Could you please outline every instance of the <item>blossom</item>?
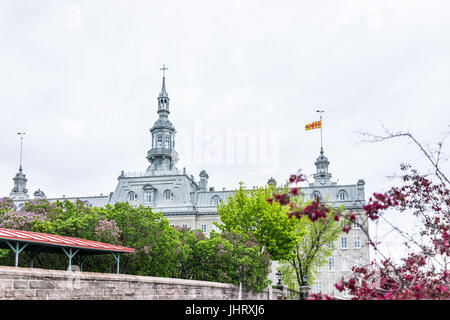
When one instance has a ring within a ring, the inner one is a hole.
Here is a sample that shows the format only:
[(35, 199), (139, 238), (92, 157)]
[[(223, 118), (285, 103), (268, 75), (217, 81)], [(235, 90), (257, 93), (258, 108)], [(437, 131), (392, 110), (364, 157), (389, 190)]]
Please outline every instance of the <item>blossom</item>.
[(117, 244), (121, 243), (119, 239), (121, 234), (121, 231), (116, 221), (114, 220), (101, 219), (98, 222), (94, 232), (97, 238), (102, 241), (115, 243)]
[(49, 218), (45, 215), (33, 212), (23, 211), (9, 211), (0, 216), (0, 228), (3, 228), (19, 230), (32, 231), (33, 225), (40, 222), (49, 221)]

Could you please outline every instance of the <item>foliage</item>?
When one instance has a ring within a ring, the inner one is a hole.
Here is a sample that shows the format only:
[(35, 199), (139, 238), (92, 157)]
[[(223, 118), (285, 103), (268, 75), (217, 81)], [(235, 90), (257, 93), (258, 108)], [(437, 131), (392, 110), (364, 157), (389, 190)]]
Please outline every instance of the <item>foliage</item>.
[(197, 275), (198, 280), (223, 282), (237, 285), (240, 283), (247, 288), (251, 288), (256, 291), (261, 292), (269, 283), (267, 276), (269, 272), (270, 262), (270, 258), (268, 254), (260, 252), (259, 247), (254, 238), (252, 242), (250, 235), (245, 237), (239, 234), (228, 233), (220, 234), (212, 232), (209, 239), (199, 241), (195, 244), (193, 254), (195, 265), (194, 273)]
[(303, 225), (308, 232), (301, 240), (294, 250), (294, 254), (288, 262), (294, 270), (297, 282), (299, 286), (308, 286), (314, 281), (314, 271), (323, 265), (327, 261), (326, 258), (330, 256), (332, 252), (332, 248), (328, 245), (334, 242), (342, 232), (342, 228), (341, 223), (333, 219), (334, 215), (331, 211), (326, 217), (327, 218), (312, 221), (307, 217), (302, 217), (300, 220), (301, 225)]
[(278, 203), (270, 203), (266, 201), (273, 193), (272, 187), (262, 187), (249, 190), (245, 189), (244, 185), (241, 182), (239, 189), (228, 199), (227, 203), (219, 204), (218, 211), (222, 224), (218, 224), (219, 229), (225, 232), (230, 232), (239, 234), (244, 237), (253, 236), (261, 246), (261, 250), (266, 250), (274, 260), (287, 259), (291, 256), (296, 245), (300, 240), (304, 232), (295, 221), (288, 218), (287, 215), (289, 208)]
[(314, 270), (324, 264), (327, 257), (331, 255), (332, 250), (327, 245), (337, 239), (344, 227), (337, 217), (342, 214), (344, 208), (333, 208), (318, 199), (311, 201), (304, 201), (304, 197), (299, 188), (295, 187), (288, 187), (290, 185), (305, 181), (304, 174), (290, 175), (288, 186), (282, 190), (273, 190), (271, 198), (267, 198), (267, 202), (275, 206), (280, 205), (288, 208), (286, 215), (289, 219), (296, 221), (298, 230), (303, 230), (303, 235), (293, 249), (293, 254), (285, 261), (292, 268), (297, 282), (296, 287), (305, 286), (309, 285), (312, 281), (314, 276)]
[[(450, 291), (448, 261), (450, 254), (450, 182), (445, 173), (439, 167), (439, 162), (441, 155), (442, 142), (438, 144), (438, 151), (430, 153), (409, 133), (390, 134), (386, 137), (375, 137), (375, 141), (381, 141), (397, 137), (408, 137), (417, 145), (431, 163), (434, 176), (421, 174), (409, 165), (400, 165), (403, 173), (401, 186), (392, 188), (386, 192), (373, 194), (368, 203), (363, 209), (363, 213), (372, 221), (382, 220), (390, 225), (405, 241), (406, 249), (410, 249), (400, 263), (396, 263), (380, 251), (377, 243), (372, 240), (365, 225), (358, 225), (369, 239), (369, 243), (378, 253), (382, 258), (380, 264), (373, 260), (369, 265), (352, 268), (352, 275), (346, 279), (342, 278), (340, 283), (334, 285), (340, 291), (346, 290), (354, 299), (383, 300), (406, 299), (450, 299)], [(410, 235), (388, 221), (383, 215), (388, 210), (405, 214), (411, 214), (419, 219), (421, 223), (420, 240)], [(318, 203), (314, 208), (304, 209), (292, 206), (289, 215), (299, 218), (306, 217), (312, 221), (319, 219), (325, 219), (326, 212)], [(333, 219), (346, 222), (342, 229), (345, 233), (349, 231), (356, 217), (354, 213), (343, 214), (338, 212), (333, 215)], [(311, 299), (333, 299), (320, 293), (312, 295)], [(277, 197), (277, 201), (289, 203), (289, 199), (284, 194)], [(292, 175), (289, 181), (294, 182), (303, 178), (297, 175)]]
[[(348, 279), (342, 279), (341, 283), (336, 284), (336, 288), (341, 291), (346, 290), (357, 299), (450, 299), (450, 274), (446, 261), (450, 255), (449, 233), (450, 229), (450, 191), (444, 179), (436, 183), (422, 175), (407, 165), (402, 165), (401, 169), (405, 172), (403, 179), (404, 184), (400, 187), (394, 187), (384, 193), (375, 193), (364, 208), (365, 212), (369, 218), (375, 221), (383, 217), (383, 213), (388, 209), (395, 209), (401, 212), (410, 211), (421, 220), (422, 224), (421, 236), (426, 237), (430, 240), (428, 244), (419, 243), (413, 238), (408, 239), (410, 244), (417, 244), (418, 252), (411, 252), (398, 264), (393, 263), (391, 259), (384, 257), (379, 265), (373, 264), (353, 269), (353, 275)], [(375, 249), (377, 244), (371, 242)], [(408, 237), (405, 233), (401, 235)]]
[[(100, 208), (86, 207), (82, 201), (71, 202), (67, 200), (51, 203), (44, 199), (27, 201), (19, 211), (10, 199), (4, 197), (0, 202), (0, 227), (61, 235), (121, 245), (135, 249), (134, 253), (121, 255), (120, 263), (121, 273), (151, 276), (172, 277), (223, 282), (237, 284), (241, 283), (247, 288), (259, 291), (266, 287), (270, 261), (268, 254), (261, 252), (259, 243), (250, 235), (245, 237), (236, 234), (226, 233), (222, 235), (213, 232), (209, 239), (200, 231), (170, 226), (168, 221), (162, 214), (144, 206), (134, 207), (127, 203), (118, 203)], [(102, 272), (114, 272), (115, 262), (110, 255), (88, 256), (83, 260), (83, 270)], [(63, 269), (67, 268), (67, 257), (62, 254), (41, 253), (35, 258), (34, 266), (42, 268)], [(14, 256), (7, 250), (0, 250), (0, 264), (12, 265)], [(21, 254), (20, 265), (29, 266), (30, 257), (25, 254)], [(79, 256), (75, 256), (73, 264), (79, 263)]]

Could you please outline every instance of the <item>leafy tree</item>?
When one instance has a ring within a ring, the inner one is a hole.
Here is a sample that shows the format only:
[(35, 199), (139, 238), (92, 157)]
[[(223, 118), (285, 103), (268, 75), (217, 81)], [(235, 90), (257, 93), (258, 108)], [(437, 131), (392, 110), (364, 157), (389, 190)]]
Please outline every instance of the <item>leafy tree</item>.
[[(370, 135), (375, 142), (400, 137), (406, 137), (416, 144), (430, 162), (432, 166), (432, 174), (421, 174), (409, 165), (402, 164), (401, 169), (403, 173), (401, 186), (393, 187), (386, 192), (376, 193), (370, 198), (368, 204), (363, 207), (364, 213), (371, 221), (382, 221), (387, 223), (404, 241), (406, 255), (398, 264), (382, 253), (378, 243), (372, 240), (366, 226), (359, 224), (360, 229), (365, 233), (369, 240), (369, 244), (376, 250), (381, 257), (381, 262), (372, 261), (369, 265), (351, 268), (354, 273), (334, 286), (340, 291), (346, 290), (355, 299), (380, 300), (407, 299), (450, 299), (450, 273), (448, 269), (448, 258), (450, 254), (450, 181), (446, 174), (439, 165), (443, 143), (439, 143), (437, 149), (430, 152), (425, 149), (420, 142), (409, 133), (401, 133), (392, 134), (388, 132), (387, 136), (383, 137)], [(421, 224), (420, 237), (413, 236), (402, 230), (400, 226), (393, 225), (385, 216), (388, 209), (405, 215), (410, 214), (417, 217)], [(304, 217), (312, 221), (319, 219), (327, 219), (327, 212), (318, 200), (316, 205), (304, 208), (300, 208), (294, 204), (288, 215), (300, 219)], [(356, 223), (356, 214), (336, 212), (332, 214), (334, 220), (343, 220), (342, 231), (349, 232), (352, 223)], [(289, 198), (286, 193), (277, 197), (277, 201), (289, 204)], [(312, 295), (311, 299), (333, 299), (321, 293)], [(303, 179), (298, 175), (291, 175), (289, 182), (293, 183)]]
[(301, 240), (294, 250), (294, 255), (287, 261), (294, 270), (298, 286), (308, 286), (313, 282), (314, 276), (314, 271), (319, 267), (326, 263), (326, 258), (330, 256), (332, 252), (332, 248), (329, 247), (329, 244), (334, 242), (339, 236), (343, 232), (341, 224), (333, 219), (333, 214), (329, 213), (326, 218), (312, 221), (306, 217), (301, 218), (300, 224), (304, 226), (307, 231), (307, 233)]
[[(73, 202), (67, 201), (51, 203), (46, 200), (33, 200), (26, 203), (21, 210), (17, 210), (9, 198), (0, 199), (0, 226), (9, 228), (62, 235), (116, 244), (134, 248), (134, 253), (121, 255), (121, 273), (152, 276), (175, 277), (181, 278), (222, 282), (237, 284), (241, 283), (249, 289), (260, 290), (267, 286), (268, 265), (270, 260), (268, 254), (260, 251), (260, 246), (250, 234), (246, 237), (229, 233), (221, 235), (213, 233), (211, 238), (206, 238), (201, 231), (182, 228), (173, 228), (161, 213), (153, 212), (151, 208), (140, 206), (135, 208), (127, 203), (118, 203), (100, 208), (87, 207), (80, 201)], [(99, 256), (86, 256), (83, 262), (84, 270), (100, 272), (114, 272), (114, 259), (110, 256), (103, 255)], [(37, 256), (34, 263), (35, 267), (58, 269), (66, 269), (68, 259), (61, 253), (60, 255), (42, 253)], [(1, 250), (0, 255), (0, 263), (11, 265), (14, 257), (9, 250)], [(29, 257), (22, 253), (20, 265), (29, 266)], [(74, 264), (78, 263), (79, 256), (75, 256)]]
[(289, 208), (278, 203), (270, 203), (266, 200), (272, 195), (273, 187), (262, 187), (250, 190), (246, 190), (242, 182), (239, 188), (226, 202), (218, 205), (218, 213), (222, 223), (217, 225), (221, 231), (236, 233), (244, 237), (253, 236), (261, 246), (261, 250), (266, 250), (271, 256), (273, 260), (288, 259), (292, 254), (295, 247), (305, 233), (294, 220), (289, 219), (287, 215)]
[(259, 246), (255, 239), (251, 240), (251, 236), (244, 236), (227, 232), (222, 234), (212, 232), (209, 239), (200, 240), (194, 245), (193, 252), (194, 272), (197, 280), (210, 281), (216, 281), (238, 285), (240, 282), (245, 287), (261, 292), (270, 282), (266, 279), (269, 273), (270, 261), (270, 256), (266, 253), (261, 253)]
[(168, 220), (163, 217), (162, 213), (153, 212), (151, 208), (141, 206), (137, 207), (133, 207), (127, 203), (117, 203), (113, 206), (107, 205), (103, 208), (96, 208), (97, 215), (109, 221), (115, 221), (121, 232), (117, 240), (124, 245), (135, 249), (135, 253), (123, 255), (121, 262), (121, 266), (124, 273), (143, 275), (169, 277), (176, 276), (176, 272), (173, 267), (177, 261), (177, 253), (181, 250), (180, 243), (177, 231), (170, 226)]

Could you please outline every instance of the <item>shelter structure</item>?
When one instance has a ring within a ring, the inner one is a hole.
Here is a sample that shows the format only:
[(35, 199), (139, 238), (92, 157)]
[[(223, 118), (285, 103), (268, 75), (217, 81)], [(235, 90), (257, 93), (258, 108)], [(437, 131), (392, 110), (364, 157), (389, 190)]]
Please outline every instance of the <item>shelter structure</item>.
[(33, 262), (37, 255), (44, 252), (49, 253), (65, 254), (68, 258), (68, 270), (71, 270), (72, 264), (72, 260), (77, 254), (80, 258), (80, 266), (81, 272), (84, 257), (91, 255), (111, 254), (116, 259), (116, 273), (119, 274), (120, 258), (120, 253), (133, 253), (134, 249), (111, 244), (76, 238), (42, 233), (9, 229), (0, 228), (0, 248), (5, 249), (9, 249), (13, 251), (15, 255), (15, 266), (18, 267), (19, 255), (22, 251), (28, 252), (31, 258), (30, 267), (33, 267)]

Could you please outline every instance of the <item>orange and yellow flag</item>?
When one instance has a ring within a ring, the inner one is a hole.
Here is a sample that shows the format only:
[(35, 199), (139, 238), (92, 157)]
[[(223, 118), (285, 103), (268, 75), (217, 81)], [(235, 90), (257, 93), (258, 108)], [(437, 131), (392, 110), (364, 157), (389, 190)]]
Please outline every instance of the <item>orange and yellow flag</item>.
[(306, 131), (309, 130), (321, 128), (321, 119), (320, 121), (316, 121), (305, 125), (305, 129)]

